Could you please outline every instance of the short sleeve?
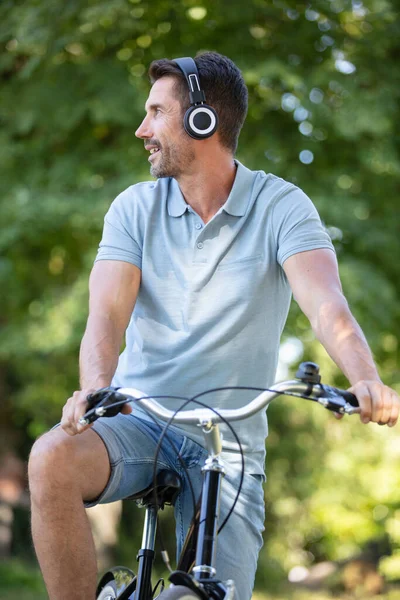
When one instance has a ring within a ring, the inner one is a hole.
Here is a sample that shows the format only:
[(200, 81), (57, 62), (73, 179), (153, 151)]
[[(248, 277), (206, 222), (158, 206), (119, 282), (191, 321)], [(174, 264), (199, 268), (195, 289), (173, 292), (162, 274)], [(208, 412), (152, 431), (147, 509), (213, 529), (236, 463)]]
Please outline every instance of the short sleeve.
[(272, 223), (277, 245), (277, 261), (282, 266), (289, 257), (297, 253), (316, 249), (327, 248), (335, 251), (329, 235), (321, 222), (319, 215), (313, 203), (304, 192), (295, 186), (291, 186), (282, 196), (275, 201), (272, 215), (273, 223)]
[(129, 188), (117, 197), (111, 205), (105, 217), (102, 237), (99, 247), (95, 262), (101, 260), (118, 260), (130, 263), (142, 269), (142, 246), (138, 232), (137, 221), (137, 217), (132, 201), (132, 193), (130, 193), (131, 188)]

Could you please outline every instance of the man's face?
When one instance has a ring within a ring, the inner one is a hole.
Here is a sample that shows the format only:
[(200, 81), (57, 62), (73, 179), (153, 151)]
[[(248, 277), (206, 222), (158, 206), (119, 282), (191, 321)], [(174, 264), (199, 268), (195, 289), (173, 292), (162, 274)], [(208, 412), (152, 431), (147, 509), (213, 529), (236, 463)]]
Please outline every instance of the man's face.
[(149, 161), (151, 165), (150, 172), (152, 176), (157, 178), (166, 177), (178, 178), (182, 175), (190, 173), (190, 168), (195, 159), (194, 142), (186, 133), (183, 127), (183, 121), (180, 103), (174, 92), (174, 79), (170, 77), (164, 77), (154, 82), (145, 106), (146, 116), (134, 135), (144, 140), (146, 150), (150, 151)]

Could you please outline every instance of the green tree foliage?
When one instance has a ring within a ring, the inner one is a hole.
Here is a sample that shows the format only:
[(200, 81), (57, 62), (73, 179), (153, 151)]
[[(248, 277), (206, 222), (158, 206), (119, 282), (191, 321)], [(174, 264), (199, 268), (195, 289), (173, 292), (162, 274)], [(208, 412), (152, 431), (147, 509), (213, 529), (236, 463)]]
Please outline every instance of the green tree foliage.
[[(142, 117), (148, 87), (145, 70), (153, 59), (194, 54), (210, 48), (229, 56), (241, 67), (250, 92), (249, 114), (241, 137), (238, 158), (251, 168), (270, 171), (299, 185), (312, 197), (336, 245), (346, 295), (371, 344), (385, 382), (395, 385), (399, 383), (399, 223), (400, 141), (398, 132), (400, 87), (399, 52), (400, 26), (394, 2), (387, 0), (315, 0), (308, 4), (286, 0), (182, 0), (171, 3), (164, 0), (69, 0), (4, 0), (0, 6), (0, 75), (1, 79), (0, 132), (0, 290), (0, 387), (2, 398), (1, 426), (3, 445), (11, 444), (25, 457), (32, 440), (56, 421), (66, 397), (78, 386), (77, 353), (87, 314), (87, 279), (99, 240), (104, 213), (116, 194), (132, 183), (148, 178), (147, 158), (134, 133)], [(356, 418), (340, 423), (316, 408), (289, 400), (270, 410), (271, 432), (268, 445), (267, 544), (261, 559), (260, 581), (324, 558), (339, 559), (356, 552), (372, 539), (387, 538), (394, 553), (382, 566), (392, 579), (400, 578), (400, 511), (398, 459), (400, 454), (398, 433), (374, 426), (362, 427)], [(285, 335), (301, 339), (305, 357), (320, 361), (325, 381), (347, 384), (310, 333), (309, 324), (294, 303)]]

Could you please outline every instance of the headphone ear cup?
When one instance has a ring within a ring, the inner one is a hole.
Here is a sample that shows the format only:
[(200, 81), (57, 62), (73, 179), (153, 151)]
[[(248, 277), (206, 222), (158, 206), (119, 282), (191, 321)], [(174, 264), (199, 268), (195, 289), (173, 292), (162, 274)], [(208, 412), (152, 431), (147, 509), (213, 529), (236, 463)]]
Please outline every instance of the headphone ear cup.
[(215, 110), (207, 104), (200, 104), (189, 107), (184, 116), (184, 128), (188, 135), (197, 140), (206, 139), (214, 134), (218, 126), (218, 116)]

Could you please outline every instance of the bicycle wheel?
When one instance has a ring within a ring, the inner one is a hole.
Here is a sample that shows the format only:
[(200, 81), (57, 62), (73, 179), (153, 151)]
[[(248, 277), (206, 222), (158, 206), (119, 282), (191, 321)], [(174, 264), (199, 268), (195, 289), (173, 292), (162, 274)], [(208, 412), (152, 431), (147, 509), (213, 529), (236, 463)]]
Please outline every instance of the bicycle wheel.
[(136, 588), (136, 577), (133, 571), (124, 567), (114, 567), (104, 574), (99, 582), (96, 593), (96, 600), (114, 600), (120, 597), (123, 592), (129, 590), (129, 594), (133, 592)]
[(192, 590), (184, 586), (177, 585), (179, 586), (174, 586), (167, 589), (162, 592), (157, 598), (157, 600), (199, 600), (199, 596)]
[(117, 597), (118, 592), (117, 590), (117, 586), (114, 580), (108, 582), (97, 597), (96, 600), (115, 600)]

